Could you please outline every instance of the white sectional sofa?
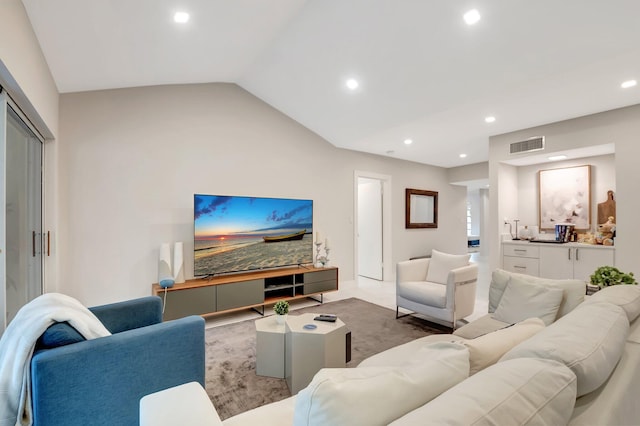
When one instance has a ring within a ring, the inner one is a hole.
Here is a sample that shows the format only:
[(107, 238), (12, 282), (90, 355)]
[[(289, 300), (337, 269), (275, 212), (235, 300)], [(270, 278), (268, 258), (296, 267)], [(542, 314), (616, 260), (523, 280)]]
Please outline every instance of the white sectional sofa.
[(479, 424), (506, 425), (617, 425), (640, 424), (640, 406), (637, 402), (640, 385), (640, 290), (637, 286), (617, 286), (606, 288), (584, 300), (584, 283), (572, 280), (554, 281), (496, 270), (492, 278), (488, 315), (457, 330), (455, 334), (427, 336), (370, 357), (354, 369), (322, 369), (309, 386), (290, 398), (260, 407), (214, 424), (233, 426), (254, 424), (269, 425), (456, 425)]

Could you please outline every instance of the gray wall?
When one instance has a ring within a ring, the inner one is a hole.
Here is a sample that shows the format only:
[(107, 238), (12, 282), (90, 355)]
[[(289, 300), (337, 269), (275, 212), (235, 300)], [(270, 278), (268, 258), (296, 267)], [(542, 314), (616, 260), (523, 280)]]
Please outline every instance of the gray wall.
[[(163, 242), (184, 241), (186, 276), (192, 277), (193, 193), (303, 198), (314, 199), (314, 227), (332, 240), (331, 260), (340, 270), (340, 280), (353, 280), (354, 262), (354, 170), (365, 171), (392, 176), (392, 263), (429, 252), (431, 248), (460, 253), (466, 251), (465, 212), (466, 188), (448, 184), (446, 169), (335, 148), (323, 139), (234, 84), (211, 84), (149, 87), (61, 95), (60, 112), (59, 183), (60, 227), (57, 247), (60, 258), (58, 289), (91, 305), (150, 294), (151, 284), (157, 281), (157, 260), (159, 245)], [(404, 229), (404, 191), (406, 187), (439, 191), (439, 229)]]

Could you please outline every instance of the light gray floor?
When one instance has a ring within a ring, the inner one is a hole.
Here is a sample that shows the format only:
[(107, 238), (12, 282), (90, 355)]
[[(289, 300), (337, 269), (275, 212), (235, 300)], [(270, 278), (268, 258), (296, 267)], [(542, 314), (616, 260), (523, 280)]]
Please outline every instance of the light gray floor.
[[(337, 292), (326, 293), (323, 301), (328, 302), (354, 297), (395, 310), (395, 282), (389, 281), (379, 281), (361, 277), (350, 281), (341, 281)], [(465, 319), (469, 321), (476, 319), (487, 313), (488, 301), (488, 293), (491, 274), (488, 265), (488, 258), (479, 256), (479, 253), (472, 253), (471, 260), (478, 264), (478, 278), (475, 309), (473, 314)], [(245, 320), (259, 318), (259, 314), (253, 311), (245, 310), (236, 312), (214, 316), (207, 319), (206, 326), (211, 327), (228, 324)], [(291, 303), (292, 310), (313, 305), (317, 303), (309, 300), (298, 300)], [(273, 315), (272, 308), (265, 308), (265, 315)]]

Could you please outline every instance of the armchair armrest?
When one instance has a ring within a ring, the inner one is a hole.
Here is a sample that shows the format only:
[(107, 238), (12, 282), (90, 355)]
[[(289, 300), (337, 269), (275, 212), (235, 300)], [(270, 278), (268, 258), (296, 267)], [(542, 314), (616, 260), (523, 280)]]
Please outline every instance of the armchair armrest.
[(416, 281), (425, 281), (429, 265), (430, 259), (426, 258), (422, 259), (417, 259), (399, 262), (397, 265), (396, 272), (397, 282)]
[[(478, 267), (476, 263), (470, 263), (470, 264), (450, 271), (448, 276), (447, 293), (447, 298), (446, 305), (454, 311), (454, 319), (462, 318), (473, 313), (475, 302), (475, 298), (477, 285)], [(455, 319), (454, 321), (454, 329), (455, 327)]]
[(160, 297), (156, 296), (149, 296), (136, 299), (104, 305), (89, 308), (111, 333), (118, 333), (122, 331), (148, 326), (162, 322), (162, 302)]
[(205, 368), (204, 320), (196, 315), (176, 320), (122, 332), (105, 337), (81, 342), (43, 351), (34, 355), (31, 362), (32, 399), (34, 423), (40, 426), (77, 426), (90, 424), (96, 426), (135, 424), (139, 418), (139, 401), (143, 396), (167, 388), (194, 381), (204, 386)]
[(454, 269), (449, 272), (448, 279), (448, 283), (455, 283), (457, 286), (470, 284), (477, 281), (478, 271), (478, 267), (476, 263), (469, 263), (471, 264), (458, 268)]

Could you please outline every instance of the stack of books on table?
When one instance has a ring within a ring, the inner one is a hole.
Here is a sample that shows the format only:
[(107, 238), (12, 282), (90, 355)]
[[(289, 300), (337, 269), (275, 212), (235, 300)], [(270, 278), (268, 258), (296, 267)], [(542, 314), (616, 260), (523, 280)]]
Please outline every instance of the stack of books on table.
[(600, 287), (589, 283), (587, 284), (586, 285), (586, 294), (587, 296), (591, 295), (600, 290)]

